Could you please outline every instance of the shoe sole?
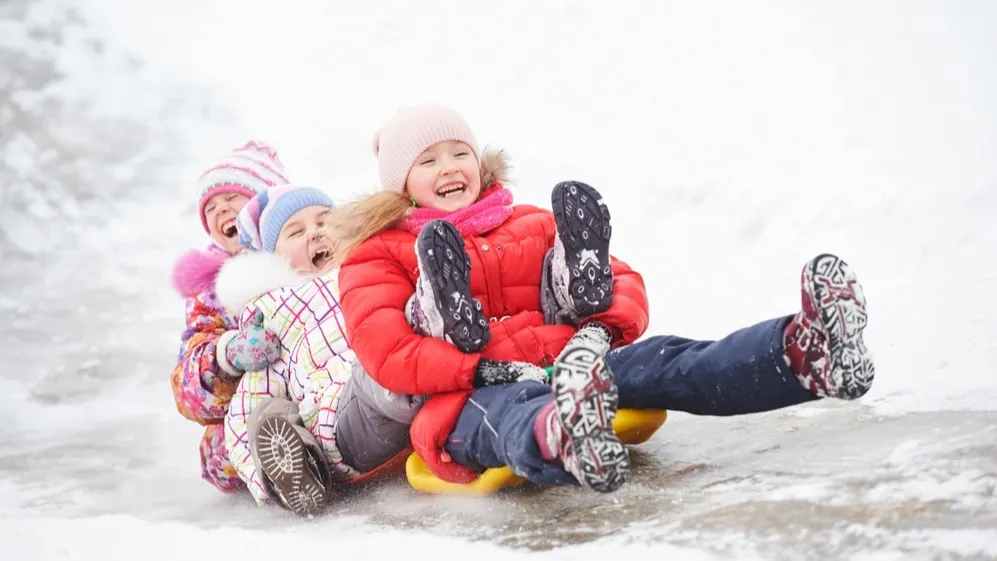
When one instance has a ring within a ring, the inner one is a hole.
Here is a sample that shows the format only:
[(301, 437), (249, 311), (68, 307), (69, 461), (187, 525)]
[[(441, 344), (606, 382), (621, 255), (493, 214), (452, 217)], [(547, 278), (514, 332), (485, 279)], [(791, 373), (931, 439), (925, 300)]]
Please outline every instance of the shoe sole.
[(480, 351), (488, 344), (490, 337), (488, 320), (484, 315), (481, 303), (472, 297), (470, 287), (470, 260), (464, 247), (464, 241), (455, 227), (448, 222), (439, 220), (431, 222), (420, 232), (417, 243), (420, 272), (432, 285), (434, 301), (443, 321), (445, 335), (461, 352), (470, 353)]
[(307, 466), (310, 459), (302, 439), (297, 433), (294, 425), (285, 419), (278, 417), (263, 420), (258, 430), (257, 450), (262, 470), (271, 483), (280, 500), (293, 512), (300, 515), (308, 515), (318, 513), (326, 504), (326, 489)]
[(855, 399), (865, 394), (871, 388), (875, 373), (874, 364), (862, 336), (867, 324), (866, 302), (863, 290), (851, 268), (837, 256), (830, 254), (820, 254), (804, 270), (802, 284), (805, 288), (804, 313), (813, 320), (818, 321), (827, 335), (830, 360), (830, 379), (826, 381), (828, 396), (845, 399)]
[(557, 184), (552, 191), (552, 207), (555, 218), (558, 235), (565, 250), (566, 261), (570, 272), (569, 293), (577, 315), (584, 317), (604, 311), (609, 307), (612, 299), (613, 276), (610, 262), (609, 245), (612, 231), (610, 214), (598, 191), (585, 183), (570, 181)]
[(612, 425), (619, 404), (618, 391), (606, 366), (604, 356), (584, 346), (566, 349), (555, 362), (552, 377), (557, 416), (564, 432), (570, 440), (582, 485), (599, 492), (613, 492), (627, 481), (630, 468), (628, 452), (614, 432)]

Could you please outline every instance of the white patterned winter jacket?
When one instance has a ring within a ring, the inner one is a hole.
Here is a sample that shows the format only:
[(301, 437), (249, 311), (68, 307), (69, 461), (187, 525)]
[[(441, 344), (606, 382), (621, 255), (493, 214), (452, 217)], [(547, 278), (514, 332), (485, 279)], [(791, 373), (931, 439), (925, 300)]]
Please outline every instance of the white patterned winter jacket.
[(225, 418), (225, 436), (231, 462), (247, 485), (258, 504), (263, 505), (267, 499), (256, 463), (252, 457), (248, 431), (248, 419), (255, 406), (267, 398), (288, 399), (298, 404), (300, 415), (306, 428), (314, 435), (324, 451), (334, 478), (338, 480), (348, 479), (358, 474), (344, 462), (335, 442), (335, 427), (338, 404), (342, 388), (351, 375), (355, 355), (348, 345), (343, 318), (338, 299), (337, 270), (319, 277), (307, 278), (295, 273), (281, 256), (265, 253), (248, 253), (230, 259), (220, 271), (217, 283), (217, 294), (225, 307), (238, 316), (240, 327), (259, 310), (263, 311), (265, 328), (277, 334), (282, 346), (281, 358), (265, 370), (245, 373), (235, 391)]

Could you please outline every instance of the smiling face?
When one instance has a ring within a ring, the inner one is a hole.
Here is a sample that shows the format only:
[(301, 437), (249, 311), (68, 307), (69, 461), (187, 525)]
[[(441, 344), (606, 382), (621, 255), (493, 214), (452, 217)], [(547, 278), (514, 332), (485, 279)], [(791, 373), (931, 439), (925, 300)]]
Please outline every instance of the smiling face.
[(324, 274), (333, 268), (333, 241), (328, 237), (326, 225), (332, 210), (325, 206), (309, 206), (298, 211), (287, 220), (280, 230), (274, 252), (289, 259), (293, 269), (304, 274)]
[(229, 192), (215, 195), (209, 198), (204, 207), (204, 214), (209, 234), (221, 247), (231, 254), (235, 254), (243, 249), (238, 242), (238, 234), (236, 224), (236, 218), (250, 198), (242, 194)]
[(471, 205), (478, 199), (481, 189), (479, 162), (471, 149), (466, 143), (455, 141), (445, 141), (433, 145), (418, 156), (407, 177), (406, 184), (406, 192), (415, 200), (417, 207), (432, 208), (449, 212), (455, 212)]

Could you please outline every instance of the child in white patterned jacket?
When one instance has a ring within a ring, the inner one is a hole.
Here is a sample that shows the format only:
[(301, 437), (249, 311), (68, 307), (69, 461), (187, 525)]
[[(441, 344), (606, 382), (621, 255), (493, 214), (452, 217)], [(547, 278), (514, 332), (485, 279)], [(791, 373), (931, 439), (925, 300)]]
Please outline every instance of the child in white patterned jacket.
[(280, 505), (299, 514), (312, 514), (324, 505), (332, 486), (371, 474), (404, 451), (409, 443), (408, 426), (423, 401), (422, 397), (394, 394), (377, 385), (355, 362), (355, 356), (349, 346), (339, 302), (336, 264), (332, 261), (334, 244), (327, 234), (327, 222), (334, 204), (326, 194), (312, 187), (282, 186), (269, 189), (250, 200), (238, 215), (239, 242), (253, 250), (229, 260), (219, 273), (216, 290), (220, 300), (239, 320), (240, 328), (248, 333), (246, 352), (252, 353), (252, 333), (275, 332), (282, 346), (281, 357), (263, 370), (245, 373), (238, 385), (225, 418), (225, 435), (231, 461), (259, 505), (275, 498)]

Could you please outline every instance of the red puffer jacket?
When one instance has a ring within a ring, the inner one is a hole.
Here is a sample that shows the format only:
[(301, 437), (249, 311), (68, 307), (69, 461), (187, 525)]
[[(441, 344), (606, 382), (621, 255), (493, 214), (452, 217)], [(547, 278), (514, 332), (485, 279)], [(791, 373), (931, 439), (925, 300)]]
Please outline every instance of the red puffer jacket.
[[(465, 236), (465, 247), (471, 260), (471, 291), (491, 320), (491, 341), (481, 353), (464, 354), (450, 343), (416, 334), (405, 319), (405, 304), (414, 293), (418, 273), (414, 234), (396, 229), (381, 232), (358, 246), (342, 264), (339, 275), (341, 302), (351, 345), (361, 363), (374, 379), (391, 391), (409, 394), (434, 394), (415, 418), (411, 431), (413, 446), (436, 476), (448, 481), (468, 482), (480, 475), (471, 469), (441, 460), (441, 452), (471, 391), (477, 362), (482, 356), (493, 360), (522, 361), (544, 366), (551, 365), (576, 330), (566, 325), (545, 325), (540, 306), (541, 269), (546, 252), (553, 247), (556, 233), (553, 213), (530, 205), (517, 205), (506, 222), (482, 236)], [(614, 297), (609, 309), (589, 319), (609, 325), (617, 334), (614, 346), (630, 344), (643, 334), (648, 324), (648, 302), (642, 277), (623, 262), (613, 259)], [(482, 157), (483, 177), (503, 176), (504, 158)], [(501, 169), (485, 169), (489, 161), (501, 164)]]

